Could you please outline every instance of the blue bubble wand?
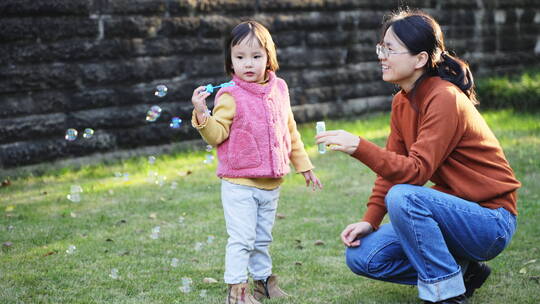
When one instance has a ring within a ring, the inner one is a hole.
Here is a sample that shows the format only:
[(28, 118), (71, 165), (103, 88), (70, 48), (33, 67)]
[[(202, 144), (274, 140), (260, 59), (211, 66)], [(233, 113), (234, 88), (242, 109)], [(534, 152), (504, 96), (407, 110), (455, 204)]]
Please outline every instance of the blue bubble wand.
[(230, 81), (230, 82), (223, 83), (217, 86), (214, 86), (211, 84), (206, 85), (205, 90), (205, 91), (209, 93), (213, 93), (214, 89), (216, 89), (224, 87), (231, 87), (235, 85), (235, 83), (234, 81)]

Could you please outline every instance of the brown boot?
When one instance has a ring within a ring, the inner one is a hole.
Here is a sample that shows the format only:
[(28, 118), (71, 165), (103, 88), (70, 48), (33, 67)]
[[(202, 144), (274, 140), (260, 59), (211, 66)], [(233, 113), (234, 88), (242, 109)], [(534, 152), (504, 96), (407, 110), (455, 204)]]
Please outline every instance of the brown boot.
[(288, 297), (289, 295), (282, 290), (278, 285), (277, 280), (277, 276), (271, 275), (265, 280), (259, 280), (255, 281), (254, 295), (257, 300), (264, 298), (275, 298)]
[(230, 284), (228, 288), (228, 293), (225, 304), (262, 304), (254, 298), (250, 293), (248, 283), (241, 283), (239, 284)]

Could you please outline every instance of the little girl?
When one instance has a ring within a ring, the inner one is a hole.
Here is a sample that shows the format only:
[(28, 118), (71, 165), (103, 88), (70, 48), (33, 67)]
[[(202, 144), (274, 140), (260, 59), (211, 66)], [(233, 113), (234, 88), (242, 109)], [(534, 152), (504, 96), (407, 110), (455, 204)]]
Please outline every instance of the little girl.
[[(262, 25), (254, 21), (246, 21), (234, 27), (226, 44), (225, 69), (228, 75), (232, 75), (235, 86), (221, 88), (216, 94), (213, 115), (208, 115), (205, 99), (210, 95), (203, 85), (194, 90), (192, 100), (194, 108), (192, 124), (200, 133), (206, 142), (217, 147), (218, 163), (217, 174), (222, 180), (221, 193), (228, 236), (224, 280), (229, 285), (226, 303), (259, 304), (260, 298), (280, 298), (288, 295), (278, 287), (276, 276), (272, 274), (272, 263), (269, 251), (281, 184), (284, 176), (290, 171), (289, 162), (304, 176), (307, 186), (322, 188), (322, 184), (312, 171), (313, 167), (305, 150), (291, 110), (287, 83), (275, 75), (278, 65), (275, 46), (269, 31)], [(254, 296), (250, 292), (248, 286), (248, 269), (255, 282)]]

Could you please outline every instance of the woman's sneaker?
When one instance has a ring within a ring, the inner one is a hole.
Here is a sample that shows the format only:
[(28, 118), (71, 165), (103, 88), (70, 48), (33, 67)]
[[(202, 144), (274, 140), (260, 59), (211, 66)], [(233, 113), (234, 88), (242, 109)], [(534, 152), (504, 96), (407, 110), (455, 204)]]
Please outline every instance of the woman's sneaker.
[(475, 261), (471, 261), (468, 266), (464, 276), (464, 283), (466, 290), (465, 295), (467, 298), (471, 298), (476, 289), (480, 288), (489, 276), (491, 272), (490, 267), (486, 264)]

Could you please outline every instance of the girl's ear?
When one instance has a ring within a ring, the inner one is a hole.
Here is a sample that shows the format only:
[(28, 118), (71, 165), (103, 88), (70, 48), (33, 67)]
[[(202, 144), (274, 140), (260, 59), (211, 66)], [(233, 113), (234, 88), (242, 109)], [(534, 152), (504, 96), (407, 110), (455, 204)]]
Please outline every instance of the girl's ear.
[(424, 51), (423, 51), (416, 55), (417, 61), (415, 65), (416, 70), (417, 69), (421, 69), (427, 64), (429, 57), (429, 55)]

